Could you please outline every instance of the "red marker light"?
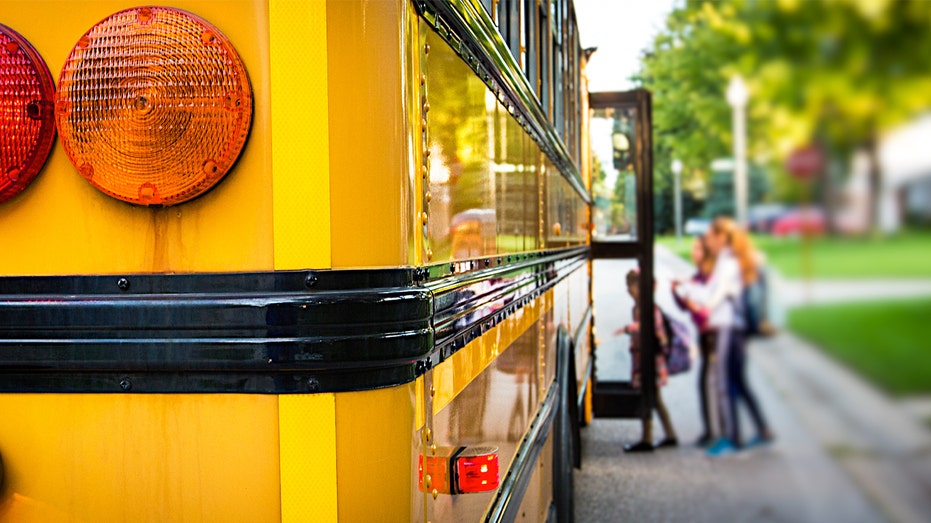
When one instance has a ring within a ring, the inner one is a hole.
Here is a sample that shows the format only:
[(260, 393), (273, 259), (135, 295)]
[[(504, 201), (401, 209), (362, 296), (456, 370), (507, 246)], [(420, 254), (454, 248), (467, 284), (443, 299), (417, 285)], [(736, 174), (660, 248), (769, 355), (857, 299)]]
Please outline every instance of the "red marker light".
[(138, 205), (171, 205), (187, 201), (204, 193), (220, 181), (238, 158), (249, 132), (252, 113), (252, 93), (245, 67), (229, 40), (209, 22), (180, 9), (153, 6), (132, 8), (116, 13), (96, 24), (78, 40), (63, 66), (59, 79), (55, 113), (62, 144), (79, 174), (99, 190), (111, 196)]
[(36, 176), (45, 164), (54, 141), (55, 131), (54, 110), (54, 86), (51, 75), (43, 59), (27, 40), (7, 26), (0, 24), (0, 103), (0, 202), (4, 202), (21, 192)]
[(492, 491), (499, 487), (499, 462), (496, 448), (488, 447), (478, 447), (476, 448), (467, 448), (457, 456), (455, 462), (458, 491), (462, 493), (472, 493)]
[(495, 490), (499, 487), (499, 461), (496, 447), (438, 447), (432, 451), (430, 456), (420, 455), (418, 459), (418, 484), (420, 491), (435, 494), (458, 494), (487, 492)]

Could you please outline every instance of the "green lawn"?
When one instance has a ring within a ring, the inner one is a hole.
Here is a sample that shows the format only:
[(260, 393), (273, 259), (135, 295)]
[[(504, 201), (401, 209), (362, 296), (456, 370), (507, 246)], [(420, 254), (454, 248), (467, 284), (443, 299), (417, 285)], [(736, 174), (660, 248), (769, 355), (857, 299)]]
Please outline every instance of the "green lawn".
[(919, 394), (931, 394), (931, 297), (908, 300), (809, 306), (794, 309), (789, 312), (788, 323), (789, 329), (812, 342), (868, 379), (894, 395)]
[[(757, 247), (766, 253), (769, 263), (789, 279), (803, 277), (804, 259), (809, 260), (809, 276), (813, 278), (855, 279), (862, 278), (912, 278), (931, 277), (931, 231), (907, 231), (883, 238), (814, 238), (809, 241), (807, 258), (803, 257), (805, 246), (800, 238), (776, 238), (768, 236), (753, 236)], [(657, 237), (657, 242), (667, 245), (688, 260), (692, 239), (684, 236), (680, 246), (673, 236)]]

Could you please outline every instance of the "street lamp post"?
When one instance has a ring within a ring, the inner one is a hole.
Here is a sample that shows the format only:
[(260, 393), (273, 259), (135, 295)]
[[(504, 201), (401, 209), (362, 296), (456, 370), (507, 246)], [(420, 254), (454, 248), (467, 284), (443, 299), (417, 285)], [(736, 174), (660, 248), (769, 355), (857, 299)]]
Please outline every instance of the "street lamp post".
[(680, 177), (683, 166), (681, 160), (674, 159), (671, 166), (672, 171), (674, 175), (674, 210), (675, 228), (677, 243), (681, 243), (682, 229), (681, 181)]
[(733, 119), (734, 153), (735, 166), (734, 171), (735, 217), (736, 221), (743, 226), (747, 225), (748, 176), (747, 171), (746, 144), (746, 107), (749, 95), (746, 84), (739, 75), (735, 75), (731, 79), (726, 92), (727, 101), (732, 108)]

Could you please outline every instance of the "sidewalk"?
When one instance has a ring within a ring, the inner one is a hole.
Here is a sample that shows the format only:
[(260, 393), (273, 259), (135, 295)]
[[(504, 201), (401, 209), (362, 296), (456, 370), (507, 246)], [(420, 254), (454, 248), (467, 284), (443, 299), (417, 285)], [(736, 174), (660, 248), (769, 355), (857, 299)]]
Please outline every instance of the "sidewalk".
[(772, 339), (758, 341), (752, 348), (754, 363), (764, 377), (802, 421), (807, 430), (847, 473), (891, 522), (931, 522), (931, 430), (898, 402), (889, 397), (809, 344), (785, 332)]
[[(623, 444), (638, 439), (640, 429), (638, 420), (597, 419), (583, 430), (583, 468), (575, 476), (576, 519), (580, 522), (619, 521), (680, 521), (903, 522), (931, 522), (931, 432), (914, 415), (812, 347), (785, 332), (773, 338), (753, 342), (749, 351), (751, 383), (778, 437), (771, 447), (720, 459), (708, 459), (701, 450), (688, 445), (700, 434), (695, 372), (675, 377), (662, 392), (676, 425), (682, 447), (646, 455), (624, 455)], [(657, 279), (662, 290), (664, 280), (690, 273), (690, 265), (665, 249), (657, 248)], [(663, 307), (668, 299), (661, 290), (656, 299)], [(746, 434), (750, 432), (749, 422), (742, 422)]]
[(807, 426), (806, 420), (764, 376), (758, 365), (752, 365), (750, 376), (758, 397), (777, 435), (777, 442), (768, 448), (718, 459), (707, 458), (703, 450), (690, 445), (700, 433), (695, 373), (674, 377), (662, 393), (675, 423), (682, 447), (646, 455), (624, 455), (622, 445), (639, 439), (640, 429), (638, 420), (597, 419), (583, 430), (583, 462), (575, 477), (576, 520), (581, 523), (626, 521), (661, 522), (744, 522), (770, 521), (791, 522), (882, 522), (887, 521), (850, 478)]
[(781, 303), (787, 308), (801, 305), (884, 299), (903, 299), (931, 295), (931, 280), (926, 279), (824, 280), (791, 280), (773, 275), (772, 287), (779, 290)]

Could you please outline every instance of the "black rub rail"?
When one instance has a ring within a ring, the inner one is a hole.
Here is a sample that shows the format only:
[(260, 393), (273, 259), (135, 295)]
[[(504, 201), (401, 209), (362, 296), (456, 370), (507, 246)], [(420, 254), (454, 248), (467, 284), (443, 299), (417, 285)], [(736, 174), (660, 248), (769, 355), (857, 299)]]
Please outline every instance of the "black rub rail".
[(147, 393), (187, 392), (296, 393), (366, 390), (410, 382), (555, 285), (586, 261), (590, 249), (582, 248), (504, 256), (416, 268), (369, 270), (288, 271), (256, 273), (110, 276), (0, 277), (0, 392), (114, 392)]

